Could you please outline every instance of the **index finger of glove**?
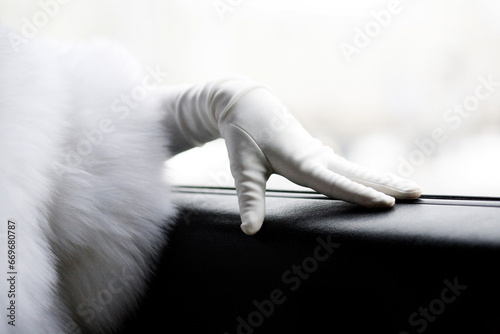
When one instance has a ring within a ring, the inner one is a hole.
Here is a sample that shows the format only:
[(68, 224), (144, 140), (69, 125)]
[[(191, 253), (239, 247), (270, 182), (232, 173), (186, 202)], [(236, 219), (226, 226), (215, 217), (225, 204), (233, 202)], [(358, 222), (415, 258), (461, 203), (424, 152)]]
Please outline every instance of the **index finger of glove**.
[(393, 197), (387, 195), (374, 189), (353, 181), (342, 175), (336, 173), (332, 171), (320, 164), (315, 164), (293, 177), (286, 176), (296, 183), (315, 190), (329, 197), (346, 201), (362, 205), (368, 207), (389, 207), (393, 205), (395, 201)]
[(418, 198), (421, 193), (420, 187), (410, 180), (399, 177), (396, 175), (388, 173), (383, 174), (369, 169), (335, 155), (330, 158), (327, 163), (328, 168), (334, 172), (342, 175), (355, 182), (377, 190), (384, 193), (399, 199), (409, 199)]

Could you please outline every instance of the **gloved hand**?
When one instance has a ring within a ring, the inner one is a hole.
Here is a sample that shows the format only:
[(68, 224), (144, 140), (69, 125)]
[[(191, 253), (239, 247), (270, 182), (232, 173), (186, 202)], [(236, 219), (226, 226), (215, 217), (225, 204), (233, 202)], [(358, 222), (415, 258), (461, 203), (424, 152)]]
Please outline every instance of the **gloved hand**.
[(275, 96), (266, 87), (243, 78), (227, 78), (199, 86), (180, 87), (170, 93), (170, 102), (167, 114), (166, 125), (172, 134), (171, 146), (174, 154), (195, 146), (220, 137), (225, 139), (237, 193), (242, 223), (240, 228), (247, 234), (252, 235), (259, 231), (263, 223), (265, 214), (265, 194), (266, 182), (272, 173), (277, 173), (302, 186), (309, 187), (331, 198), (339, 199), (369, 207), (389, 207), (395, 204), (395, 198), (402, 199), (418, 198), (422, 192), (415, 183), (391, 174), (379, 174), (344, 159), (310, 135)]

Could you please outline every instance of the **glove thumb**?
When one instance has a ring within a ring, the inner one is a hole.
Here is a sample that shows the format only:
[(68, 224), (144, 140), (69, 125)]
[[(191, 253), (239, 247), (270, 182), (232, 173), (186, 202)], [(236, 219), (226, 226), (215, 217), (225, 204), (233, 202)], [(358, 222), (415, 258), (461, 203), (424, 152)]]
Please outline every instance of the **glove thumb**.
[(241, 228), (246, 235), (253, 235), (259, 231), (263, 223), (265, 215), (265, 195), (266, 183), (273, 171), (271, 166), (267, 159), (250, 135), (240, 127), (230, 124), (222, 134), (225, 139), (231, 165), (231, 172), (235, 180), (235, 185), (237, 193), (242, 224)]

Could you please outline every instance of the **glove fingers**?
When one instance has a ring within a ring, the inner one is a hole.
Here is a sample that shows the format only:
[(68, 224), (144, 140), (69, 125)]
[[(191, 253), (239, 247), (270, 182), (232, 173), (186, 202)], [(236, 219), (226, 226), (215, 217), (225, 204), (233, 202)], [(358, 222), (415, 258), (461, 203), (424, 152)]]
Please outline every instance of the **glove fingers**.
[(310, 170), (304, 178), (302, 185), (313, 189), (329, 197), (338, 199), (362, 205), (368, 207), (389, 207), (395, 204), (394, 198), (376, 190), (353, 181), (347, 178), (342, 175), (338, 174), (319, 164)]
[(259, 231), (263, 223), (265, 214), (265, 195), (266, 183), (269, 177), (272, 173), (272, 168), (264, 155), (250, 136), (243, 130), (236, 126), (231, 126), (223, 133), (225, 138), (231, 163), (231, 171), (234, 178), (238, 199), (240, 211), (240, 216), (242, 221), (241, 228), (247, 235), (252, 235)]
[(398, 199), (409, 199), (418, 198), (422, 192), (420, 187), (412, 181), (390, 173), (381, 174), (364, 167), (338, 156), (329, 159), (327, 164), (329, 169), (346, 177), (355, 182), (377, 190)]

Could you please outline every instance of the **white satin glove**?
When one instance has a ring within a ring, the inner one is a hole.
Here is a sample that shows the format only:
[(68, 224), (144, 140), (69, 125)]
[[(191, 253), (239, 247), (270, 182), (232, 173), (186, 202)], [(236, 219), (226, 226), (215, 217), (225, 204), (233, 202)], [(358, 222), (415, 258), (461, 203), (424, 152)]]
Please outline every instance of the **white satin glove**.
[(318, 139), (313, 138), (266, 87), (244, 78), (227, 78), (189, 87), (179, 87), (169, 93), (171, 103), (167, 105), (168, 109), (166, 124), (172, 136), (171, 148), (174, 154), (220, 137), (224, 138), (227, 147), (238, 198), (243, 232), (250, 235), (259, 231), (263, 223), (265, 214), (265, 196), (266, 182), (272, 173), (276, 173), (302, 186), (308, 187), (331, 198), (339, 199), (369, 207), (389, 207), (395, 204), (395, 199), (410, 199), (420, 197), (421, 189), (413, 182), (391, 174), (379, 174), (346, 160), (334, 153), (332, 149), (323, 145)]

